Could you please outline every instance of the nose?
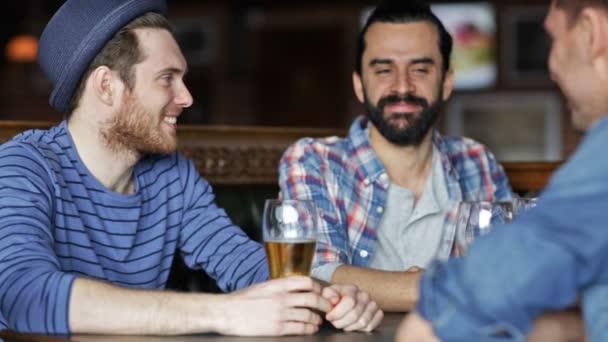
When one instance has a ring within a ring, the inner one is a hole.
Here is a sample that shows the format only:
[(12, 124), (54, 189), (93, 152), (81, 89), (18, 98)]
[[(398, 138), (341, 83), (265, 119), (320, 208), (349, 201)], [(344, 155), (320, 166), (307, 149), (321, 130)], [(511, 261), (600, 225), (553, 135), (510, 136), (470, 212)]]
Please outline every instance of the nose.
[(411, 81), (409, 76), (407, 72), (398, 72), (396, 75), (394, 84), (393, 85), (393, 92), (394, 92), (398, 94), (404, 94), (415, 91), (413, 83)]
[(174, 100), (176, 104), (183, 108), (187, 108), (191, 106), (193, 103), (193, 99), (191, 94), (186, 85), (181, 81), (179, 87), (175, 94), (175, 98)]

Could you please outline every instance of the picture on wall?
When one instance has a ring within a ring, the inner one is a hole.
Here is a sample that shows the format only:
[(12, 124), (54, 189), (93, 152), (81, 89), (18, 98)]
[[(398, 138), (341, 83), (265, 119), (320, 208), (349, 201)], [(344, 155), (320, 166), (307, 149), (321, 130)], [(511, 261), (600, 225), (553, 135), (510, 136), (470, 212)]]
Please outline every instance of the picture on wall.
[(550, 92), (540, 92), (536, 93), (514, 93), (468, 94), (456, 95), (450, 100), (446, 109), (446, 130), (448, 135), (469, 137), (482, 143), (489, 147), (499, 161), (557, 161), (562, 159), (562, 132), (561, 121), (562, 113), (561, 100), (557, 94)]
[(484, 2), (476, 2), (474, 3), (462, 3), (436, 4), (431, 6), (432, 10), (442, 22), (452, 37), (454, 41), (451, 62), (455, 72), (455, 90), (472, 90), (490, 88), (495, 85), (497, 77), (496, 46), (496, 23), (494, 7), (490, 3)]
[(545, 85), (550, 84), (547, 62), (550, 49), (550, 39), (543, 27), (543, 22), (547, 12), (546, 6), (515, 6), (506, 10), (502, 19), (502, 33), (503, 43), (501, 56), (505, 83), (518, 86), (523, 85)]

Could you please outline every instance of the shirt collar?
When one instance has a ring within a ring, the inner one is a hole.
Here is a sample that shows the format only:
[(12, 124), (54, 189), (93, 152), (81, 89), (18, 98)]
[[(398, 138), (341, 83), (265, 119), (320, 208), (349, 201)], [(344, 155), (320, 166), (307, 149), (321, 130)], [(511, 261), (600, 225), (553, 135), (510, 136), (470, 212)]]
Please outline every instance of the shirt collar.
[[(377, 156), (372, 147), (369, 140), (369, 120), (364, 116), (359, 116), (353, 123), (350, 128), (348, 138), (350, 146), (349, 156), (351, 160), (356, 160), (359, 167), (356, 171), (362, 179), (366, 179), (371, 182), (375, 182), (384, 174), (386, 174), (384, 166)], [(386, 185), (388, 188), (388, 178), (384, 177), (386, 180)]]
[[(377, 181), (386, 171), (382, 163), (379, 159), (371, 146), (369, 139), (369, 120), (364, 116), (359, 116), (353, 123), (350, 128), (348, 138), (350, 145), (350, 150), (349, 155), (350, 159), (357, 160), (360, 167), (357, 171), (362, 179), (368, 179), (372, 182)], [(437, 130), (433, 129), (433, 143), (439, 152), (444, 172), (451, 177), (458, 181), (459, 177), (449, 157), (450, 151), (444, 138)], [(386, 182), (382, 181), (388, 187), (389, 181), (387, 177), (384, 177)]]
[(455, 181), (459, 180), (459, 175), (454, 166), (450, 158), (451, 152), (447, 143), (442, 135), (435, 129), (433, 132), (433, 143), (439, 152), (443, 169), (447, 176), (452, 177)]

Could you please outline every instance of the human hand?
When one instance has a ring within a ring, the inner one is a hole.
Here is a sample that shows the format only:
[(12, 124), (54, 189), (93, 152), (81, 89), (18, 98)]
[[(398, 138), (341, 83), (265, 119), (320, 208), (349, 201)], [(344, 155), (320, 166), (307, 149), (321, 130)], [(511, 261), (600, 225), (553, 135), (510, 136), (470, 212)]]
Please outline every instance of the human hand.
[(433, 331), (432, 326), (429, 322), (425, 320), (416, 312), (412, 312), (408, 314), (400, 324), (397, 331), (395, 341), (400, 342), (440, 342), (440, 341)]
[(328, 300), (321, 296), (321, 285), (308, 277), (297, 276), (268, 281), (227, 295), (225, 300), (220, 305), (220, 312), (217, 332), (229, 335), (254, 336), (301, 335), (315, 333), (322, 322), (322, 318), (314, 311), (329, 312), (333, 306)]
[(356, 285), (342, 285), (334, 284), (323, 289), (322, 296), (335, 306), (326, 314), (326, 318), (334, 327), (348, 331), (362, 331), (369, 332), (376, 328), (381, 322), (384, 316), (383, 312), (367, 292), (361, 291)]

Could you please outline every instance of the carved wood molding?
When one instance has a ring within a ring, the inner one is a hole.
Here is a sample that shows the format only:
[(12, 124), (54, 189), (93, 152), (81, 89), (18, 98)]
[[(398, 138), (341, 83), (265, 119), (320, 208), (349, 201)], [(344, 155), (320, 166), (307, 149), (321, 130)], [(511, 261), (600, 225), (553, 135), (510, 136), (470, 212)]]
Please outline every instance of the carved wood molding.
[[(183, 125), (178, 128), (180, 151), (193, 160), (201, 174), (213, 184), (276, 184), (278, 177), (278, 162), (285, 149), (299, 138), (306, 137), (320, 137), (336, 135), (344, 135), (346, 131), (335, 129), (239, 126), (213, 126)], [(551, 175), (561, 162), (507, 162), (502, 164), (515, 191), (540, 190), (545, 187)], [(20, 132), (32, 128), (45, 129), (57, 123), (51, 122), (20, 121), (0, 121), (0, 141), (4, 142)]]
[(278, 174), (278, 163), (284, 151), (290, 144), (303, 137), (319, 137), (342, 134), (340, 130), (273, 127), (217, 126), (183, 126), (178, 129), (180, 151), (193, 160), (201, 174), (213, 184), (277, 184)]

